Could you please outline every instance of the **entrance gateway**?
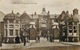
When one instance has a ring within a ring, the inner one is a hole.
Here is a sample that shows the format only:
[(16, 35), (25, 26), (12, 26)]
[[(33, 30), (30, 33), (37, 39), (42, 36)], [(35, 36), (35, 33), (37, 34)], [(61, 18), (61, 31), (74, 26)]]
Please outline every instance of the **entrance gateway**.
[(52, 32), (53, 36), (53, 41), (55, 42), (59, 42), (59, 37), (60, 35), (59, 30), (60, 29), (57, 28), (53, 29), (53, 34)]
[(30, 32), (29, 36), (30, 38), (30, 42), (34, 41), (35, 43), (36, 37), (36, 32), (35, 28), (30, 28)]
[(35, 22), (31, 21), (33, 22), (30, 22), (30, 29), (29, 27), (30, 31), (29, 36), (29, 41), (32, 42), (36, 42), (36, 35), (37, 35), (36, 31)]
[(59, 25), (57, 22), (54, 22), (51, 33), (52, 33), (53, 37), (53, 41), (55, 42), (59, 42), (60, 38), (60, 32), (58, 24)]

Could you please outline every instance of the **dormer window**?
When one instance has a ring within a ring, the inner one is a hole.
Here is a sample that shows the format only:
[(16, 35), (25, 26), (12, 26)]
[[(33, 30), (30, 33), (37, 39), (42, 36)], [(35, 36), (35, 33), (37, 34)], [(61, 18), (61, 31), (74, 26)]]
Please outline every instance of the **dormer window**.
[(15, 21), (13, 20), (9, 20), (10, 23), (13, 23)]
[(77, 22), (74, 22), (74, 25), (77, 25)]

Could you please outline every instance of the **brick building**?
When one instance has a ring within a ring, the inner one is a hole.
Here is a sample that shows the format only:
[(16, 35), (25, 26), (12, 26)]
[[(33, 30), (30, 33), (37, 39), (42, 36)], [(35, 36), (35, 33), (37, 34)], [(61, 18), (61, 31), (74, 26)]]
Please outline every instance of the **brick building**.
[[(68, 11), (66, 11), (66, 14), (64, 10), (62, 13), (58, 18), (59, 19), (59, 24), (60, 24), (60, 35), (62, 35), (60, 36), (61, 39), (60, 39), (61, 41), (78, 42), (79, 41), (80, 33), (79, 30), (80, 28), (79, 28), (79, 23), (80, 23), (79, 17), (80, 17), (80, 15), (78, 15), (78, 9), (75, 9), (73, 10), (73, 15), (69, 15), (69, 12)], [(62, 22), (60, 23), (60, 22)], [(62, 24), (61, 24), (62, 23)]]

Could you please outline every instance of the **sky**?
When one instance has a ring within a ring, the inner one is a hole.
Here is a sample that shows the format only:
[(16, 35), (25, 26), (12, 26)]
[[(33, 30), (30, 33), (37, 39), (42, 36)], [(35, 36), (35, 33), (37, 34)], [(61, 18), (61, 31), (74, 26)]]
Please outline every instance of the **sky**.
[[(22, 14), (25, 10), (27, 14), (31, 14), (35, 12), (37, 12), (37, 14), (41, 14), (42, 10), (43, 6), (44, 7), (46, 8), (46, 12), (49, 11), (50, 11), (50, 14), (61, 14), (62, 11), (67, 11), (68, 10), (70, 15), (71, 14), (73, 13), (73, 9), (75, 8), (80, 9), (80, 0), (0, 0), (0, 11), (1, 11), (5, 14), (11, 13), (13, 9), (14, 13), (20, 12), (18, 13)], [(80, 10), (78, 11), (80, 12)], [(80, 14), (80, 13), (79, 13), (79, 14)]]

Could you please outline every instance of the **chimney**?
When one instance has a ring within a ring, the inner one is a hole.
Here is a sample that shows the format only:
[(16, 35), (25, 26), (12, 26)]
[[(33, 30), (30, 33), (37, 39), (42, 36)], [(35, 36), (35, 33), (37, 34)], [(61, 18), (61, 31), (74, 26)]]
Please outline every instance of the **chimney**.
[(20, 18), (20, 13), (18, 12), (17, 13), (17, 14)]
[(69, 11), (66, 11), (66, 14), (64, 15), (69, 16)]
[(65, 14), (65, 11), (62, 11), (62, 14)]
[(22, 12), (25, 13), (26, 13), (26, 11)]
[(19, 14), (19, 12), (16, 13)]
[(42, 12), (46, 12), (45, 7), (43, 7), (42, 10)]
[(69, 11), (66, 11), (66, 14), (69, 14)]
[(35, 15), (38, 13), (34, 12), (34, 16)]
[(76, 7), (73, 11), (73, 15), (78, 14), (78, 9)]
[(49, 16), (50, 12), (49, 10), (47, 14), (48, 14)]
[(33, 15), (34, 17), (33, 12), (31, 16), (32, 16), (32, 20), (33, 19)]
[(13, 14), (13, 9), (12, 12)]

